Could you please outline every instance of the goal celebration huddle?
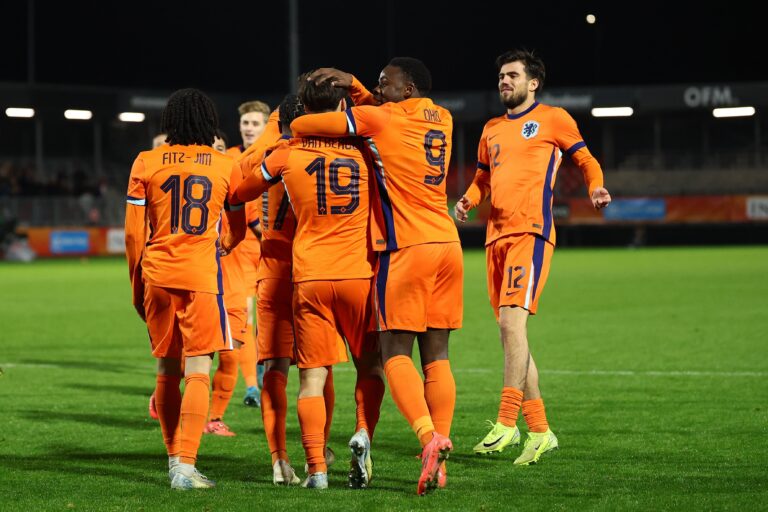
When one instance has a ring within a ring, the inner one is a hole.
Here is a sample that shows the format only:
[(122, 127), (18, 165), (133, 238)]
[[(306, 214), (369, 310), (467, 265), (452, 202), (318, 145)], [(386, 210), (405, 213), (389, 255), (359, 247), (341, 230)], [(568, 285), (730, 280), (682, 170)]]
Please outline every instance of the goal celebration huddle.
[[(487, 121), (478, 144), (477, 169), (473, 182), (449, 213), (445, 183), (452, 152), (452, 113), (430, 100), (431, 72), (418, 58), (394, 57), (383, 69), (370, 92), (353, 74), (325, 67), (297, 76), (297, 94), (288, 94), (274, 111), (259, 101), (240, 106), (242, 145), (226, 149), (215, 106), (201, 90), (183, 89), (172, 94), (162, 115), (160, 140), (154, 149), (140, 153), (132, 167), (127, 192), (126, 249), (135, 309), (146, 325), (158, 372), (151, 407), (159, 420), (167, 452), (170, 487), (177, 489), (206, 489), (217, 484), (198, 470), (197, 452), (204, 435), (235, 435), (223, 420), (241, 367), (247, 388), (244, 403), (260, 406), (271, 460), (255, 461), (279, 485), (302, 485), (311, 490), (328, 488), (328, 467), (338, 455), (327, 446), (335, 407), (349, 408), (353, 400), (334, 396), (333, 365), (352, 360), (356, 373), (354, 396), (356, 424), (349, 433), (349, 488), (376, 486), (376, 441), (389, 435), (376, 427), (386, 390), (413, 432), (414, 453), (421, 449), (420, 462), (414, 462), (413, 478), (419, 496), (448, 485), (451, 453), (493, 454), (521, 445), (511, 466), (534, 464), (560, 444), (547, 420), (536, 363), (529, 349), (526, 320), (536, 311), (547, 280), (556, 240), (552, 212), (553, 189), (562, 157), (570, 157), (582, 171), (592, 206), (599, 210), (611, 202), (600, 168), (567, 111), (535, 101), (545, 79), (544, 63), (533, 52), (512, 49), (496, 59), (499, 98), (507, 113)], [(497, 320), (505, 358), (496, 420), (477, 436), (476, 446), (460, 446), (450, 440), (457, 392), (449, 358), (450, 332), (463, 327), (463, 256), (456, 224), (483, 201), (491, 201), (485, 249), (490, 310)], [(298, 379), (299, 391), (295, 404), (302, 438), (287, 439), (286, 418), (293, 410), (286, 392), (288, 379)], [(287, 444), (302, 443), (305, 461), (289, 461)], [(414, 344), (418, 345), (421, 373), (412, 359)], [(212, 380), (210, 375), (215, 352), (219, 362)], [(526, 425), (522, 434), (517, 425), (520, 411)]]

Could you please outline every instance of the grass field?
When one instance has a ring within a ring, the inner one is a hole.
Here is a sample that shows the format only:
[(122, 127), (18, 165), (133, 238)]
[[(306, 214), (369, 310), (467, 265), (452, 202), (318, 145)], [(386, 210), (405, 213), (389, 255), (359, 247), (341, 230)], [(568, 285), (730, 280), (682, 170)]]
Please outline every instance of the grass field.
[[(159, 425), (146, 415), (147, 400), (155, 381), (144, 327), (132, 309), (126, 268), (122, 260), (47, 261), (0, 265), (0, 510), (180, 510), (187, 511), (272, 510), (657, 510), (768, 510), (768, 247), (741, 248), (557, 250), (538, 316), (529, 322), (529, 336), (541, 373), (541, 386), (561, 449), (535, 466), (520, 469), (511, 464), (518, 450), (491, 457), (474, 457), (471, 447), (487, 432), (483, 420), (496, 418), (503, 360), (485, 290), (484, 254), (467, 250), (464, 328), (453, 335), (451, 348), (458, 393), (448, 488), (421, 499), (414, 494), (419, 471), (418, 443), (387, 394), (374, 446), (375, 476), (370, 490), (346, 490), (345, 446), (354, 426), (353, 373), (346, 364), (336, 369), (337, 402), (331, 444), (342, 459), (330, 470), (330, 490), (316, 493), (299, 488), (274, 488), (259, 410), (243, 407), (241, 381), (226, 417), (237, 438), (204, 437), (198, 466), (220, 484), (212, 491), (183, 493), (170, 491)], [(296, 373), (292, 373), (289, 391), (289, 451), (296, 467), (304, 465), (295, 411)]]

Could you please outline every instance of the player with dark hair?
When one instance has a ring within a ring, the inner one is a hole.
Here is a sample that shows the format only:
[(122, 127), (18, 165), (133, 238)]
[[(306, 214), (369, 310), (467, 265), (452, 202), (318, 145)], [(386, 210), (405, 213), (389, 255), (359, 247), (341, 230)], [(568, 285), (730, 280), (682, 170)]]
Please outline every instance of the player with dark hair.
[[(245, 221), (241, 204), (233, 200), (235, 189), (242, 179), (241, 167), (230, 157), (219, 153), (211, 148), (218, 125), (218, 117), (212, 101), (197, 89), (183, 89), (172, 94), (162, 115), (162, 131), (168, 134), (168, 143), (150, 151), (140, 153), (133, 164), (128, 187), (125, 229), (127, 255), (135, 308), (147, 325), (153, 355), (159, 360), (156, 387), (156, 405), (168, 456), (170, 487), (180, 489), (209, 488), (216, 485), (195, 468), (197, 453), (209, 408), (210, 369), (213, 352), (232, 349), (220, 277), (220, 255), (231, 251), (245, 235)], [(231, 230), (219, 239), (219, 220), (222, 210), (226, 210)], [(184, 358), (185, 391), (182, 397), (179, 389)]]
[[(296, 220), (282, 182), (266, 190), (259, 199), (246, 203), (246, 208), (257, 202), (261, 202), (260, 223), (262, 234), (262, 254), (256, 278), (259, 298), (256, 307), (258, 330), (258, 361), (265, 370), (261, 392), (261, 405), (264, 430), (270, 450), (274, 485), (292, 485), (300, 482), (290, 462), (287, 449), (286, 425), (287, 411), (287, 382), (290, 365), (295, 364), (294, 349), (292, 262), (292, 248), (296, 225)], [(303, 106), (296, 95), (290, 94), (285, 97), (278, 108), (270, 116), (266, 131), (242, 155), (241, 164), (245, 176), (259, 173), (264, 157), (281, 138), (281, 125), (289, 126), (291, 120), (304, 112)], [(332, 403), (334, 390), (327, 388), (326, 395)]]
[[(284, 136), (261, 165), (261, 173), (255, 173), (247, 178), (237, 192), (238, 200), (250, 200), (281, 180), (290, 196), (297, 220), (293, 249), (295, 351), (300, 373), (300, 387), (297, 407), (309, 472), (305, 487), (322, 489), (328, 486), (325, 452), (333, 405), (328, 403), (325, 391), (332, 380), (331, 366), (346, 360), (346, 349), (339, 342), (343, 337), (349, 346), (358, 374), (355, 396), (357, 407), (356, 433), (350, 442), (354, 454), (349, 483), (351, 487), (366, 487), (370, 479), (370, 441), (377, 422), (384, 389), (376, 337), (372, 334), (371, 285), (373, 255), (368, 238), (369, 205), (368, 168), (363, 156), (359, 139), (291, 138), (290, 121), (298, 113), (281, 105), (280, 117)], [(327, 85), (317, 86), (305, 81), (299, 86), (299, 95), (307, 111), (341, 111), (345, 105), (345, 91)]]
[(478, 454), (501, 452), (507, 446), (520, 443), (520, 432), (516, 425), (519, 409), (523, 412), (529, 431), (522, 453), (513, 463), (519, 465), (535, 464), (545, 452), (558, 448), (558, 440), (549, 427), (539, 386), (538, 370), (529, 349), (527, 323), (529, 316), (536, 313), (538, 302), (547, 279), (555, 242), (555, 232), (552, 213), (553, 189), (563, 153), (570, 156), (582, 170), (594, 208), (601, 209), (610, 203), (612, 197), (604, 187), (601, 167), (588, 150), (575, 122), (565, 110), (538, 103), (534, 97), (544, 84), (545, 68), (541, 59), (532, 52), (520, 49), (507, 52), (497, 58), (499, 96), (508, 113), (491, 120), (486, 124), (479, 143), (477, 169), (474, 181), (455, 207), (455, 216), (461, 223), (467, 219), (467, 212), (490, 196), (492, 208), (487, 228), (486, 248), (489, 296), (500, 330), (505, 356), (504, 381), (497, 421), (489, 433), (473, 449)]
[[(419, 495), (446, 484), (444, 461), (452, 447), (449, 437), (455, 403), (455, 384), (448, 358), (449, 332), (462, 326), (463, 258), (455, 224), (447, 213), (446, 176), (451, 153), (452, 115), (426, 96), (431, 88), (431, 73), (420, 60), (408, 57), (393, 58), (380, 74), (378, 85), (371, 94), (351, 74), (328, 68), (318, 70), (309, 78), (317, 83), (329, 80), (334, 86), (349, 90), (357, 106), (345, 112), (310, 115), (298, 119), (291, 125), (296, 136), (321, 135), (338, 137), (352, 135), (367, 137), (367, 144), (373, 158), (378, 198), (373, 225), (373, 243), (379, 257), (375, 286), (380, 341), (385, 373), (394, 401), (413, 429), (422, 446), (422, 469), (417, 488)], [(411, 357), (414, 341), (418, 338), (424, 381), (420, 377)]]

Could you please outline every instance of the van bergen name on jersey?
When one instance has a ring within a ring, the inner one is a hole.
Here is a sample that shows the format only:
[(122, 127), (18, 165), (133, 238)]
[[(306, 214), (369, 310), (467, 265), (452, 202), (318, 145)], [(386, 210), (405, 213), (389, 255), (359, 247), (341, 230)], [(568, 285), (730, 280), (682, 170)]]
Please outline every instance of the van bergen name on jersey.
[(357, 147), (353, 138), (337, 138), (339, 139), (320, 137), (307, 137), (301, 139), (303, 149), (304, 148), (328, 148), (350, 150)]
[[(182, 152), (164, 152), (162, 161), (163, 165), (170, 164), (182, 164), (187, 160), (186, 155)], [(209, 153), (196, 153), (194, 161), (192, 163), (209, 166), (212, 165), (212, 155)]]

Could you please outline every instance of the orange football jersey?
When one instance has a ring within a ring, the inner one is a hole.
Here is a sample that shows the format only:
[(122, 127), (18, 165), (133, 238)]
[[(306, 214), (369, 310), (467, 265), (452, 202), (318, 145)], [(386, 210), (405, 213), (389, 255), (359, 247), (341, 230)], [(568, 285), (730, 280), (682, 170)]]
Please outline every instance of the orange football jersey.
[(518, 233), (534, 233), (555, 244), (555, 233), (552, 213), (553, 189), (563, 153), (572, 157), (582, 170), (590, 192), (603, 184), (603, 176), (599, 165), (587, 148), (574, 120), (564, 109), (535, 102), (529, 109), (516, 115), (509, 114), (492, 119), (485, 125), (478, 147), (478, 170), (474, 181), (467, 194), (473, 208), (490, 193), (492, 206), (487, 228), (486, 245), (503, 236)]
[[(261, 241), (251, 229), (260, 224), (261, 210), (261, 201), (255, 201), (246, 205), (246, 220), (248, 227), (245, 238), (238, 247), (242, 255), (239, 259), (243, 268), (243, 275), (249, 290), (256, 286), (258, 272), (261, 256)], [(240, 162), (244, 175), (248, 175), (250, 170), (244, 160), (255, 154), (259, 159), (263, 158), (263, 149), (265, 144), (271, 144), (279, 138), (278, 112), (276, 109), (270, 116), (264, 131), (250, 147), (245, 148), (241, 145), (230, 148), (226, 151)]]
[[(226, 256), (221, 258), (222, 280), (224, 295), (224, 302), (227, 309), (243, 309), (247, 307), (247, 299), (249, 295), (249, 290), (255, 286), (255, 283), (249, 285), (246, 280), (246, 270), (250, 262), (249, 254), (245, 252), (244, 240)], [(221, 231), (224, 232), (229, 228), (226, 215), (221, 218), (222, 222)]]
[[(220, 153), (207, 146), (166, 145), (140, 153), (132, 166), (127, 195), (128, 208), (144, 208), (144, 215), (129, 212), (126, 217), (126, 239), (134, 239), (139, 231), (143, 234), (144, 222), (148, 222), (150, 233), (142, 255), (128, 254), (129, 261), (140, 261), (144, 279), (153, 284), (163, 287), (220, 294), (223, 288), (220, 261), (217, 249), (221, 214), (223, 209), (242, 209), (242, 204), (232, 202), (234, 192), (242, 180), (240, 165), (231, 157)], [(127, 244), (131, 252), (135, 251), (136, 244)]]
[(261, 218), (261, 201), (257, 200), (245, 205), (247, 227), (245, 240), (240, 245), (246, 261), (243, 262), (245, 275), (249, 287), (255, 287), (256, 283), (256, 275), (261, 257), (261, 239), (252, 231), (260, 226)]
[[(428, 98), (413, 98), (396, 103), (386, 103), (381, 106), (356, 106), (344, 112), (335, 112), (301, 116), (294, 121), (291, 126), (295, 137), (311, 135), (339, 137), (351, 134), (366, 137), (366, 143), (371, 153), (378, 196), (376, 218), (383, 220), (383, 227), (377, 222), (370, 223), (374, 230), (372, 243), (375, 250), (393, 250), (423, 243), (459, 241), (457, 229), (448, 212), (445, 180), (451, 155), (452, 119), (449, 111), (435, 104)], [(355, 91), (358, 97), (366, 98), (365, 92)], [(374, 232), (380, 227), (381, 233)]]
[[(260, 209), (260, 217), (259, 224), (262, 230), (261, 252), (257, 276), (257, 281), (268, 278), (291, 279), (291, 274), (293, 237), (295, 232), (296, 221), (286, 196), (284, 187), (280, 184), (271, 188), (262, 194), (260, 200), (249, 202), (249, 206), (258, 202)], [(240, 161), (244, 176), (247, 177), (255, 173), (261, 174), (260, 168), (265, 156), (281, 138), (278, 122), (279, 113), (276, 109), (270, 116), (264, 132), (246, 151), (241, 157)]]
[(373, 273), (373, 253), (368, 242), (369, 198), (368, 176), (369, 170), (363, 155), (362, 141), (358, 138), (335, 138), (308, 137), (292, 139), (278, 146), (262, 163), (263, 181), (281, 179), (296, 217), (297, 224), (293, 248), (293, 281), (356, 279), (372, 277)]
[(230, 147), (226, 149), (226, 154), (238, 160), (245, 150), (244, 146), (241, 144), (239, 145)]

